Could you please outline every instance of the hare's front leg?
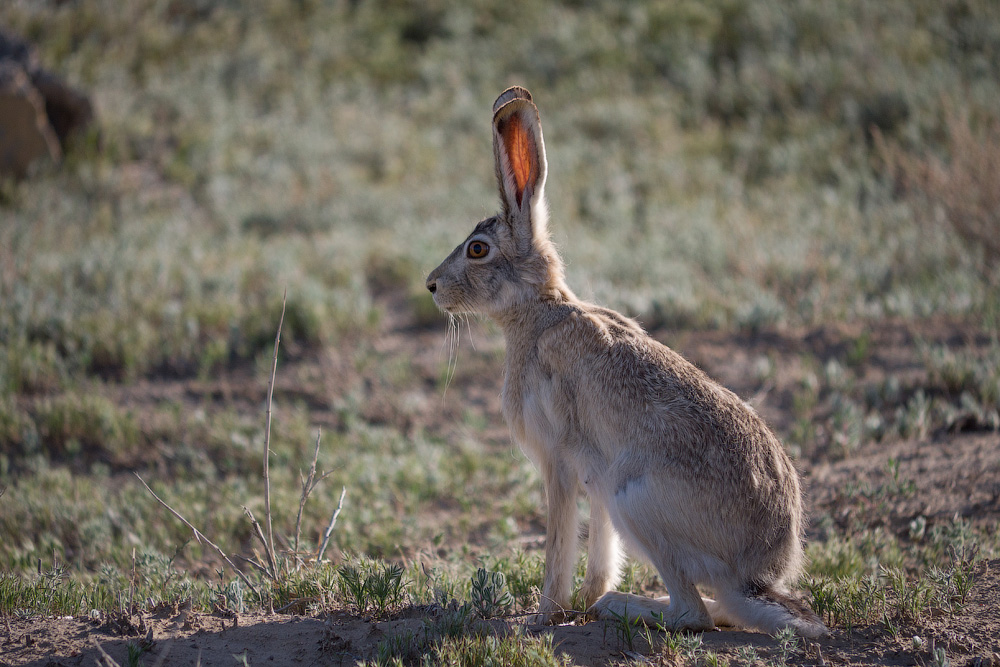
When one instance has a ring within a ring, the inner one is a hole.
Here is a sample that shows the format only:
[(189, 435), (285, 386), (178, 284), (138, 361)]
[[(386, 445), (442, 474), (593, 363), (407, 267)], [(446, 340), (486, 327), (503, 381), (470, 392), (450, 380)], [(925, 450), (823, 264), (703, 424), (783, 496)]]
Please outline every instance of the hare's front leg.
[(565, 618), (564, 611), (571, 609), (571, 597), (572, 579), (577, 550), (578, 530), (576, 499), (578, 488), (577, 476), (569, 467), (559, 461), (548, 461), (542, 466), (547, 500), (547, 521), (545, 559), (545, 574), (539, 609), (539, 621), (543, 623), (559, 623)]
[(614, 588), (619, 581), (622, 556), (618, 536), (613, 527), (606, 505), (594, 496), (590, 495), (590, 514), (587, 569), (580, 595), (585, 609), (589, 609), (603, 595)]

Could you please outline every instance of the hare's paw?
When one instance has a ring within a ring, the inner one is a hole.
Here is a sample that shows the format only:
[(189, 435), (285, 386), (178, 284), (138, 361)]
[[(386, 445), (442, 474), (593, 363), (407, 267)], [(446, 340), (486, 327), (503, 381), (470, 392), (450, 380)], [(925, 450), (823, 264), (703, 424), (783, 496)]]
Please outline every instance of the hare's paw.
[(609, 591), (612, 586), (609, 582), (608, 578), (598, 579), (599, 578), (589, 579), (585, 578), (582, 586), (579, 592), (579, 600), (581, 600), (585, 608), (589, 610), (592, 607), (602, 598), (609, 593)]
[(601, 597), (587, 612), (590, 617), (600, 620), (634, 623), (643, 623), (649, 626), (672, 631), (686, 630), (700, 632), (714, 629), (715, 625), (708, 614), (688, 609), (683, 611), (676, 605), (667, 603), (662, 599), (655, 599), (613, 591)]
[(635, 618), (636, 606), (633, 600), (638, 596), (615, 591), (611, 591), (606, 593), (595, 602), (589, 606), (586, 613), (591, 618), (598, 620), (619, 620), (631, 617)]
[(560, 625), (569, 622), (572, 618), (572, 614), (562, 611), (556, 611), (554, 612), (533, 614), (527, 617), (527, 625)]
[(544, 597), (539, 607), (539, 612), (528, 617), (528, 624), (537, 625), (557, 625), (571, 621), (575, 615), (572, 611), (569, 606), (564, 606)]

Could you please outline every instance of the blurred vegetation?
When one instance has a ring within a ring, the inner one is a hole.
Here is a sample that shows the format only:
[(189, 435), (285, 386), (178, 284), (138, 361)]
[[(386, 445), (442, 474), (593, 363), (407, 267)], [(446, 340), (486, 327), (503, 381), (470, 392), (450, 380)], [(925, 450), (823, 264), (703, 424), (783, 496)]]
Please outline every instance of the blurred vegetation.
[[(515, 82), (532, 89), (546, 129), (552, 228), (578, 293), (626, 311), (652, 327), (749, 329), (948, 315), (1000, 326), (996, 247), (1000, 100), (1000, 5), (992, 0), (843, 1), (713, 0), (660, 3), (571, 0), (553, 3), (438, 0), (324, 1), (94, 0), (9, 0), (0, 5), (0, 23), (37, 43), (45, 63), (94, 95), (100, 126), (71, 148), (63, 165), (40, 165), (28, 181), (0, 184), (0, 483), (8, 487), (0, 514), (0, 568), (23, 572), (61, 561), (97, 580), (102, 563), (126, 569), (137, 544), (158, 573), (189, 536), (119, 474), (132, 468), (157, 472), (153, 486), (201, 527), (248, 546), (251, 532), (237, 508), (258, 494), (263, 412), (168, 396), (151, 412), (129, 403), (130, 386), (160, 379), (206, 380), (268, 359), (284, 290), (289, 295), (282, 344), (292, 358), (336, 350), (358, 369), (380, 366), (385, 390), (408, 400), (429, 389), (408, 372), (407, 360), (377, 353), (370, 340), (399, 309), (417, 325), (443, 326), (423, 288), (424, 276), (495, 204), (488, 112), (496, 93)], [(490, 457), (475, 413), (455, 436), (365, 418), (359, 381), (337, 379), (335, 430), (325, 432), (323, 468), (334, 471), (307, 520), (322, 523), (344, 483), (351, 487), (337, 542), (343, 549), (380, 556), (470, 537), (501, 543), (541, 516), (536, 474), (520, 458)], [(847, 453), (867, 439), (928, 428), (922, 416), (946, 409), (917, 393), (862, 396), (825, 389), (810, 399), (831, 415), (829, 441)], [(999, 402), (997, 373), (944, 350), (928, 350), (934, 395), (969, 396), (969, 411), (951, 417), (995, 425)], [(276, 506), (291, 509), (298, 499), (294, 469), (304, 467), (316, 435), (309, 408), (287, 393), (274, 432)], [(491, 513), (494, 524), (425, 525), (405, 519), (443, 507)], [(791, 441), (812, 442), (809, 404)], [(184, 552), (191, 563), (212, 556), (193, 543)]]
[[(64, 168), (45, 171), (26, 184), (5, 186), (1, 329), (9, 345), (50, 347), (71, 370), (114, 376), (193, 371), (256, 353), (270, 338), (276, 292), (289, 287), (292, 317), (286, 335), (318, 344), (370, 326), (378, 311), (366, 276), (418, 293), (420, 278), (493, 201), (487, 111), (496, 92), (516, 80), (534, 90), (549, 137), (553, 226), (580, 291), (657, 323), (756, 326), (850, 318), (978, 311), (997, 298), (974, 274), (979, 252), (945, 224), (914, 225), (914, 213), (940, 208), (950, 218), (963, 191), (927, 202), (900, 194), (871, 134), (909, 156), (955, 163), (967, 156), (955, 132), (996, 155), (1000, 88), (1000, 11), (993, 2), (801, 2), (557, 3), (265, 2), (251, 10), (230, 2), (149, 0), (110, 13), (107, 3), (7, 2), (0, 21), (37, 42), (45, 60), (95, 95), (101, 129), (76, 148)], [(994, 218), (973, 239), (996, 236)]]

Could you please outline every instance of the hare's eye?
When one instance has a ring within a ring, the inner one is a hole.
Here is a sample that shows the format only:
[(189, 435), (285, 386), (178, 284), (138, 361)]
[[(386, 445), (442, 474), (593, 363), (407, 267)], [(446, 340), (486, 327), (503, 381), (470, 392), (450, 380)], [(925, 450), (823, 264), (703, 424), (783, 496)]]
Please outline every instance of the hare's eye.
[(479, 241), (475, 241), (470, 243), (467, 249), (467, 255), (471, 258), (477, 259), (485, 257), (489, 251), (489, 246), (485, 242)]

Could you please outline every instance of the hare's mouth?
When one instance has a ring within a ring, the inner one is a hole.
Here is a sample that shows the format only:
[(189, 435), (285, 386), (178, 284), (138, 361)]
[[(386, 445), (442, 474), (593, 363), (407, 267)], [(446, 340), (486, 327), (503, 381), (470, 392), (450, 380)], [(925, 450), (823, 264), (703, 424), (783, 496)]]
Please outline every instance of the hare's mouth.
[(433, 293), (433, 300), (438, 309), (449, 314), (455, 314), (458, 309), (456, 304), (452, 303), (439, 292)]
[(461, 300), (452, 300), (447, 298), (439, 293), (435, 293), (433, 297), (435, 304), (441, 311), (450, 315), (463, 315), (474, 314), (478, 311), (466, 303)]

